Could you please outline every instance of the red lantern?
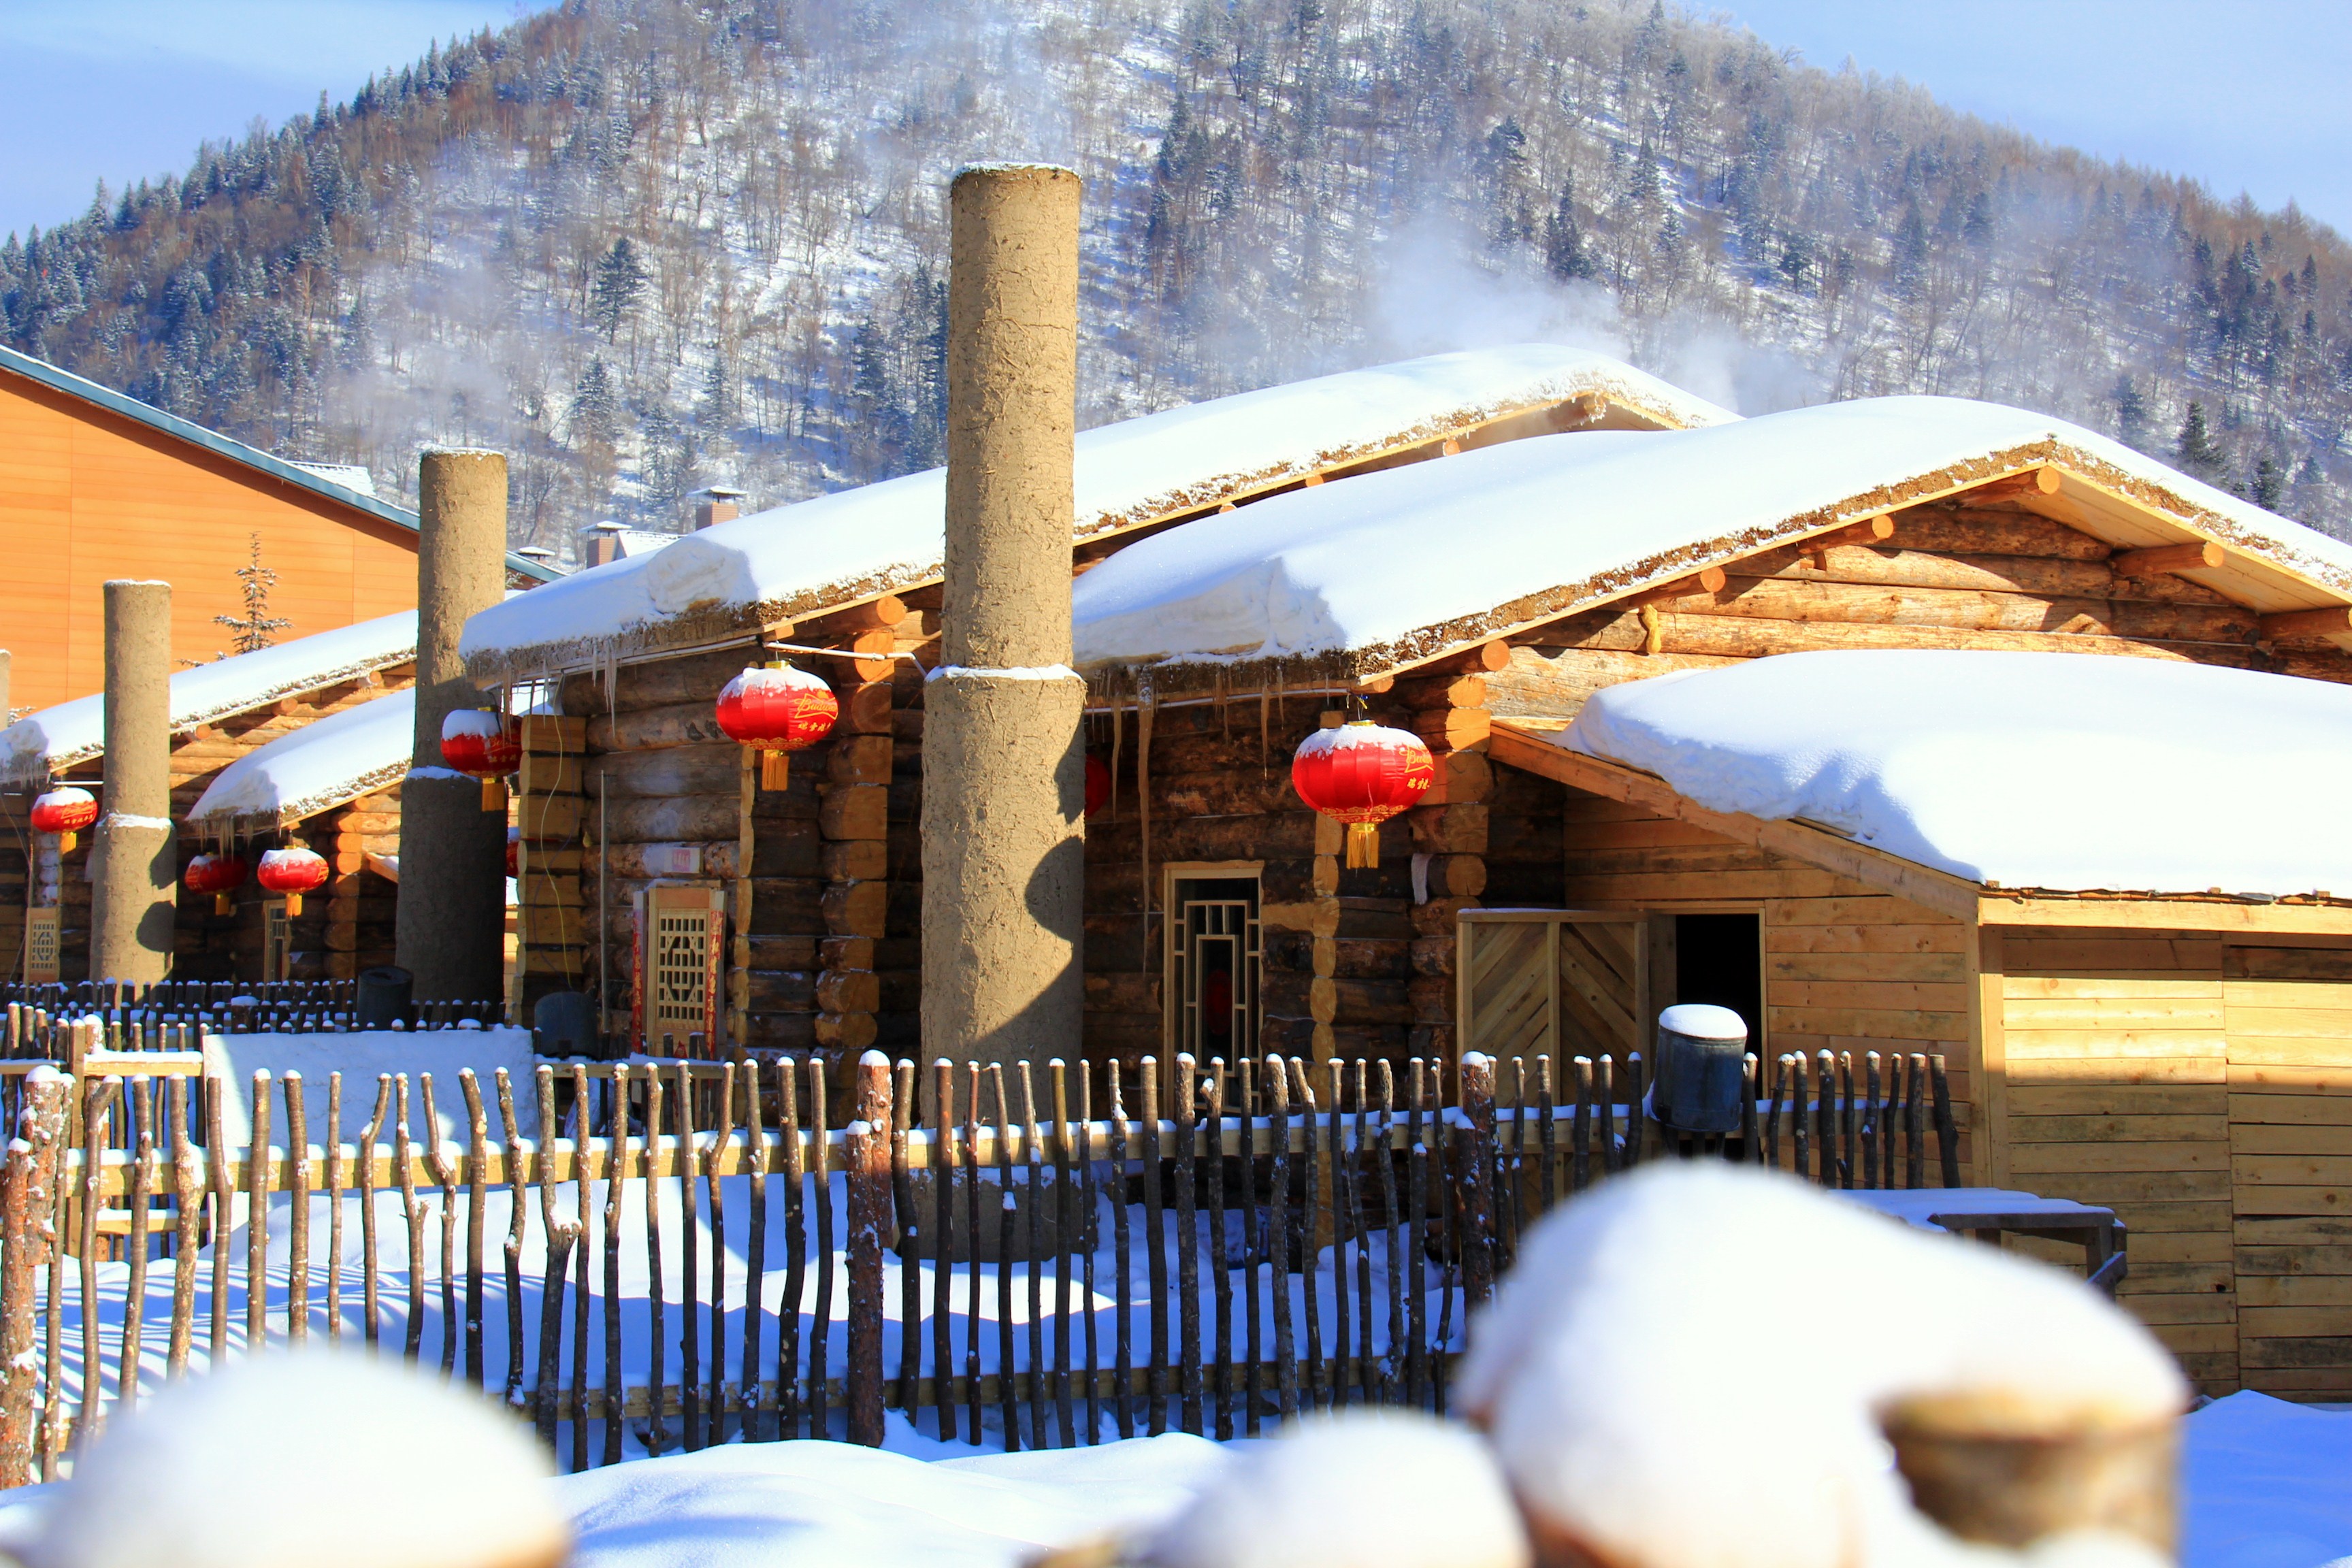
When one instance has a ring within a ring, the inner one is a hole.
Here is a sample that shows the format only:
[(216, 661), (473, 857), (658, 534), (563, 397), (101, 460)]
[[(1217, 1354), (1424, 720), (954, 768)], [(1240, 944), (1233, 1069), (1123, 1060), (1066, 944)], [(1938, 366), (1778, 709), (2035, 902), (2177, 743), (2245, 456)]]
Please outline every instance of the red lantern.
[(778, 660), (764, 667), (748, 668), (728, 683), (717, 699), (716, 716), (719, 728), (734, 741), (761, 752), (761, 789), (780, 792), (788, 784), (788, 753), (809, 746), (829, 735), (838, 717), (838, 703), (830, 687), (819, 678)]
[(1085, 756), (1085, 815), (1089, 818), (1110, 799), (1114, 779), (1109, 767), (1096, 754), (1087, 752)]
[(520, 768), (522, 753), (518, 728), (509, 717), (491, 710), (451, 710), (443, 721), (441, 747), (445, 765), (482, 780), (482, 806), (485, 811), (503, 810), (506, 803), (502, 776)]
[(230, 854), (202, 853), (192, 858), (184, 873), (183, 886), (190, 893), (214, 895), (215, 914), (226, 915), (234, 912), (233, 891), (247, 879), (248, 868), (241, 858)]
[(58, 835), (58, 852), (61, 856), (76, 847), (78, 832), (93, 825), (99, 816), (96, 799), (86, 790), (68, 786), (51, 790), (37, 796), (32, 805), (31, 822), (35, 831)]
[(302, 895), (325, 885), (330, 870), (324, 858), (304, 847), (270, 849), (262, 855), (255, 878), (265, 890), (286, 895), (288, 918), (300, 915)]
[(1291, 782), (1308, 807), (1348, 826), (1345, 866), (1368, 868), (1379, 863), (1377, 826), (1414, 805), (1434, 781), (1433, 758), (1422, 741), (1410, 732), (1359, 721), (1317, 731), (1301, 743), (1294, 756)]

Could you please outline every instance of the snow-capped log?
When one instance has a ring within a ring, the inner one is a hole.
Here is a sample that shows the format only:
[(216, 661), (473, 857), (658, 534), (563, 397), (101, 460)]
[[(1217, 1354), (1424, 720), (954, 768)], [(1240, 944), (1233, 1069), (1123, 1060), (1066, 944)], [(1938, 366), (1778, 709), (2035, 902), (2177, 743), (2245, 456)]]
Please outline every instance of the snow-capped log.
[[(1716, 1162), (1652, 1166), (1556, 1211), (1524, 1237), (1519, 1262), (1474, 1332), (1459, 1387), (1462, 1408), (1490, 1433), (1545, 1562), (1601, 1562), (1617, 1568), (1820, 1568), (1937, 1558), (1939, 1532), (1924, 1531), (1901, 1478), (1886, 1467), (1883, 1426), (1894, 1430), (1898, 1458), (1947, 1459), (1958, 1438), (2011, 1453), (2016, 1495), (1989, 1500), (1962, 1487), (1923, 1498), (1958, 1533), (2013, 1547), (2072, 1530), (2104, 1530), (2168, 1550), (2176, 1427), (2189, 1394), (2175, 1363), (2147, 1330), (2099, 1295), (2050, 1267), (1905, 1227), (1781, 1177)], [(2014, 1464), (2016, 1447), (2075, 1446), (2080, 1460), (2055, 1488)]]

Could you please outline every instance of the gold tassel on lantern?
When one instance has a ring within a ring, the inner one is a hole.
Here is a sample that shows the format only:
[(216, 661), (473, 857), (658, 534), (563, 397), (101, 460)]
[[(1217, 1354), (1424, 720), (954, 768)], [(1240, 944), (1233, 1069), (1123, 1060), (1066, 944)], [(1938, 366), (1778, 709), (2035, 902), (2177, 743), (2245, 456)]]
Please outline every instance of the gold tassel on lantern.
[(219, 891), (215, 894), (215, 910), (216, 915), (224, 916), (235, 914), (236, 907), (232, 894), (226, 891)]
[(290, 892), (286, 895), (285, 905), (285, 915), (289, 921), (299, 917), (302, 910), (302, 895), (299, 892)]
[(782, 792), (788, 788), (790, 753), (781, 750), (761, 750), (761, 790), (767, 792)]
[(481, 809), (486, 813), (504, 813), (508, 804), (507, 787), (502, 777), (489, 776), (483, 779), (481, 784)]
[(1359, 822), (1348, 825), (1346, 835), (1345, 868), (1375, 868), (1380, 864), (1379, 833), (1377, 824)]

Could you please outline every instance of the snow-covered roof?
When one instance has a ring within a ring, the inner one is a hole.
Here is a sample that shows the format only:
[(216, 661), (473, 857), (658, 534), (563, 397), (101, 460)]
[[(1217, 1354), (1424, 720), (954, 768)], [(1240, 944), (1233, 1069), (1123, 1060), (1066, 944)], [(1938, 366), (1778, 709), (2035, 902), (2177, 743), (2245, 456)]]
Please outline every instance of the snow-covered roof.
[(1096, 566), (1074, 584), (1075, 652), (1081, 670), (1285, 660), (1321, 661), (1336, 673), (1376, 673), (1610, 600), (1671, 577), (2038, 466), (2057, 470), (2062, 502), (2080, 526), (2125, 547), (2206, 538), (2231, 552), (2224, 568), (2183, 572), (2267, 612), (2352, 600), (2352, 547), (2249, 504), (2093, 432), (2051, 416), (1967, 399), (1895, 397), (1826, 405), (1691, 430), (1543, 436), (1277, 497), (1141, 541)]
[(2352, 686), (2171, 660), (1984, 651), (1806, 651), (1612, 685), (1593, 694), (1571, 726), (1542, 739), (1653, 773), (1700, 807), (1772, 820), (1801, 819), (1917, 864), (2005, 889), (2290, 896), (2352, 893), (2352, 818), (2343, 810), (2343, 780), (2352, 773)]
[[(1215, 399), (1082, 432), (1076, 440), (1075, 540), (1085, 540), (1290, 484), (1328, 470), (1467, 432), (1507, 417), (1593, 396), (1646, 424), (1683, 426), (1735, 420), (1730, 413), (1604, 356), (1546, 344), (1447, 353)], [(935, 469), (740, 517), (687, 535), (656, 552), (583, 571), (471, 618), (461, 644), (473, 679), (484, 682), (530, 678), (615, 657), (695, 645), (939, 578), (943, 560), (944, 469)]]
[(216, 834), (267, 831), (294, 823), (399, 782), (408, 770), (414, 751), (415, 689), (405, 689), (333, 713), (246, 753), (221, 770), (196, 801), (186, 818), (189, 828)]
[[(416, 652), (416, 614), (411, 610), (288, 641), (258, 651), (221, 659), (174, 673), (170, 679), (170, 712), (175, 732), (299, 694), (413, 660)], [(55, 773), (100, 755), (103, 750), (103, 696), (92, 694), (41, 710), (0, 731), (0, 782), (17, 786), (35, 786)]]

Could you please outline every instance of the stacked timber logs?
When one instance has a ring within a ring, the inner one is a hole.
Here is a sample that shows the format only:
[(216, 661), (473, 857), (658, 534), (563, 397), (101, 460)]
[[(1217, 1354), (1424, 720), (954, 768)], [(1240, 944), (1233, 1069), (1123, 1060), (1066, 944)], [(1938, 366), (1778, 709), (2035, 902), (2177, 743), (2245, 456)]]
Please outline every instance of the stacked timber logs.
[(373, 857), (378, 865), (399, 853), (400, 791), (395, 787), (361, 799), (329, 815), (331, 839), (326, 846), (331, 868), (324, 936), (325, 976), (337, 980), (353, 980), (362, 969), (395, 962), (397, 885), (369, 866)]
[[(585, 715), (581, 876), (583, 905), (596, 912), (584, 933), (598, 951), (607, 1016), (625, 1019), (633, 992), (637, 895), (658, 883), (734, 889), (741, 863), (744, 751), (719, 729), (713, 702), (721, 687), (757, 656), (757, 648), (740, 646), (707, 654), (618, 668), (608, 690), (601, 676), (573, 676), (564, 681), (561, 705), (568, 714)], [(736, 911), (735, 930), (756, 937), (811, 931), (817, 900), (813, 826), (816, 804), (812, 766), (794, 766), (789, 791), (760, 795), (753, 864), (751, 912)], [(751, 987), (755, 1044), (782, 1043), (760, 1037), (762, 1007), (789, 1006), (807, 983), (806, 962), (784, 973), (758, 966), (792, 955), (759, 952), (755, 941), (749, 977), (730, 979), (734, 991)]]
[(877, 1043), (881, 996), (876, 946), (886, 935), (890, 899), (887, 837), (895, 754), (892, 677), (898, 628), (908, 616), (904, 603), (888, 595), (828, 617), (814, 629), (824, 646), (841, 647), (866, 657), (827, 661), (841, 711), (827, 746), (817, 826), (824, 885), (821, 901), (824, 934), (818, 942), (814, 1043), (830, 1051), (854, 1054)]
[(551, 993), (583, 989), (591, 971), (593, 922), (583, 884), (583, 765), (587, 720), (531, 713), (520, 721), (523, 755), (514, 798), (518, 911), (517, 1018), (528, 1024), (539, 997)]
[[(2095, 537), (2030, 512), (1996, 505), (1940, 503), (1893, 513), (1884, 536), (1782, 547), (1642, 596), (1561, 620), (1528, 637), (1492, 682), (1496, 713), (1571, 717), (1592, 690), (1615, 682), (1787, 652), (1849, 648), (1949, 648), (2110, 654), (2182, 660), (2352, 682), (2352, 660), (2316, 643), (2298, 647), (2296, 631), (2169, 571), (2151, 571), (2162, 552), (2117, 551)], [(2203, 563), (2201, 556), (2174, 560), (2184, 570)]]
[(1408, 985), (1413, 1022), (1410, 1048), (1414, 1054), (1442, 1058), (1454, 1051), (1455, 991), (1452, 972), (1457, 914), (1465, 908), (1477, 908), (1488, 884), (1489, 804), (1494, 780), (1485, 752), (1490, 721), (1486, 676), (1508, 663), (1508, 651), (1499, 643), (1488, 643), (1448, 661), (1444, 666), (1396, 681), (1395, 696), (1411, 715), (1411, 727), (1432, 750), (1437, 778), (1421, 804), (1407, 813), (1418, 871), (1411, 912), (1412, 978)]

